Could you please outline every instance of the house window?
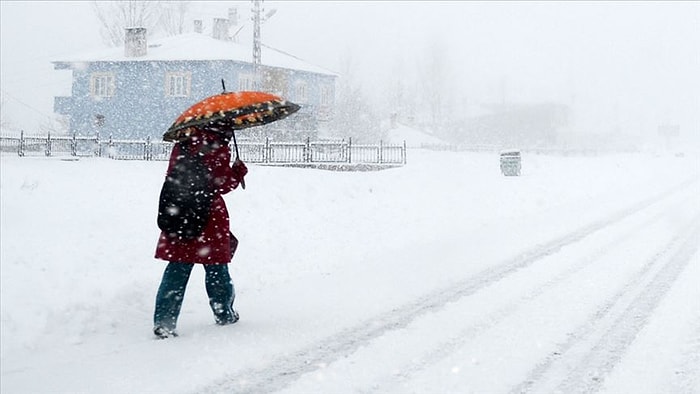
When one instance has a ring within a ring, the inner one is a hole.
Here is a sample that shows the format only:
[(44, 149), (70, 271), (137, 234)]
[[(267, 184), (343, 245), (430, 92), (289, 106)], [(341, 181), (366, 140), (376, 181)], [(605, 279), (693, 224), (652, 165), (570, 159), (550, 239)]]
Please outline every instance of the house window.
[(92, 73), (90, 81), (90, 92), (93, 97), (113, 97), (115, 89), (115, 79), (113, 73)]
[(166, 77), (165, 86), (166, 96), (175, 97), (190, 97), (191, 77), (191, 72), (167, 72)]
[(297, 82), (295, 86), (295, 97), (296, 101), (301, 103), (305, 103), (308, 101), (307, 90), (307, 84), (304, 82)]
[(240, 74), (239, 77), (238, 91), (250, 91), (255, 90), (255, 88), (254, 83), (255, 79), (253, 74)]
[(333, 100), (332, 99), (332, 91), (330, 86), (324, 85), (325, 86), (321, 86), (320, 93), (320, 105), (323, 106), (327, 106), (332, 105)]

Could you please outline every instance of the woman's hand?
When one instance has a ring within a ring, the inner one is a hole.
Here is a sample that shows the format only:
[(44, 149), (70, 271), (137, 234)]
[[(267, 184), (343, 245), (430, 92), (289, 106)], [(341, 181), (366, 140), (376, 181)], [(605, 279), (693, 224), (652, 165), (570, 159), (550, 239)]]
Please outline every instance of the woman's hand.
[(245, 176), (248, 172), (247, 166), (240, 159), (236, 159), (232, 165), (232, 169), (234, 177), (234, 178), (240, 182), (243, 182), (243, 180)]

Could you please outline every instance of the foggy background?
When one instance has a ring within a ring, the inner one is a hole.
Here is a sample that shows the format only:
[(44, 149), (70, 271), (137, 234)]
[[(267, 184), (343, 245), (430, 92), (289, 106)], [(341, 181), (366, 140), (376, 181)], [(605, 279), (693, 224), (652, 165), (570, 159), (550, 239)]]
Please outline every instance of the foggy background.
[[(567, 107), (567, 119), (560, 132), (605, 144), (633, 142), (640, 147), (669, 143), (658, 134), (659, 125), (678, 125), (680, 135), (672, 141), (675, 148), (700, 148), (700, 2), (457, 2), (408, 2), (264, 1), (265, 11), (277, 10), (262, 26), (262, 43), (339, 73), (338, 94), (352, 97), (354, 105), (338, 99), (350, 113), (371, 113), (377, 124), (394, 115), (416, 127), (448, 139), (459, 137), (460, 125), (495, 105), (530, 105), (551, 104)], [(92, 2), (33, 2), (1, 1), (2, 124), (4, 132), (21, 130), (39, 133), (54, 127), (53, 97), (70, 94), (70, 75), (53, 69), (51, 60), (107, 46)], [(206, 32), (215, 17), (226, 17), (229, 7), (238, 7), (242, 29), (238, 36), (241, 43), (252, 43), (251, 1), (247, 1), (187, 2), (185, 29), (191, 32), (193, 19), (203, 19)]]

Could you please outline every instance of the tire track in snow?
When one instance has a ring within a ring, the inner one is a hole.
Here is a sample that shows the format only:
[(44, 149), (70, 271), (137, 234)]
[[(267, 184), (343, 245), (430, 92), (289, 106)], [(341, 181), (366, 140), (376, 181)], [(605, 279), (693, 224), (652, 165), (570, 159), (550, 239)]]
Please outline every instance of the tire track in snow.
[[(687, 339), (681, 355), (677, 360), (674, 366), (673, 377), (668, 388), (668, 393), (700, 393), (700, 315), (696, 312), (695, 316), (691, 321), (692, 330)], [(700, 254), (694, 256), (694, 263), (700, 263)]]
[(405, 328), (417, 317), (436, 310), (453, 301), (473, 294), (534, 263), (541, 259), (556, 253), (563, 247), (577, 242), (591, 234), (620, 221), (684, 189), (698, 180), (690, 179), (678, 185), (600, 220), (596, 221), (544, 244), (538, 246), (502, 263), (449, 286), (439, 289), (391, 311), (364, 321), (303, 349), (295, 353), (277, 357), (263, 367), (246, 369), (224, 377), (219, 381), (198, 391), (209, 393), (265, 393), (280, 390), (307, 373), (312, 372), (364, 346), (389, 331)]
[(694, 336), (688, 343), (688, 347), (682, 359), (682, 362), (676, 372), (676, 378), (673, 382), (671, 392), (684, 393), (696, 393), (700, 392), (700, 315), (695, 317), (694, 326)]
[[(590, 393), (598, 391), (605, 378), (615, 367), (673, 284), (680, 275), (700, 246), (698, 242), (700, 235), (700, 215), (693, 219), (690, 230), (682, 231), (674, 237), (673, 241), (646, 262), (642, 271), (622, 289), (612, 297), (573, 333), (569, 335), (569, 339), (534, 369), (525, 381), (512, 389), (511, 393), (548, 392), (567, 393)], [(651, 273), (661, 261), (662, 267), (647, 280), (639, 280), (644, 274)], [(587, 344), (598, 339), (592, 346)]]
[[(373, 385), (371, 392), (392, 392), (391, 387), (398, 385), (402, 380), (406, 380), (429, 365), (433, 365), (453, 353), (458, 348), (481, 333), (497, 325), (522, 307), (523, 303), (534, 300), (589, 266), (593, 262), (615, 249), (638, 233), (640, 231), (635, 229), (626, 232), (608, 241), (600, 248), (596, 250), (592, 254), (584, 256), (573, 263), (570, 267), (534, 288), (515, 301), (491, 313), (480, 321), (465, 328), (420, 357), (412, 359), (409, 365), (398, 368), (401, 372)], [(667, 217), (667, 212), (663, 211), (652, 216), (641, 223), (640, 227), (645, 228)], [(636, 283), (652, 268), (654, 261), (650, 261), (637, 272), (629, 282)], [(622, 293), (613, 298), (618, 298)], [(613, 301), (606, 304), (612, 305)]]

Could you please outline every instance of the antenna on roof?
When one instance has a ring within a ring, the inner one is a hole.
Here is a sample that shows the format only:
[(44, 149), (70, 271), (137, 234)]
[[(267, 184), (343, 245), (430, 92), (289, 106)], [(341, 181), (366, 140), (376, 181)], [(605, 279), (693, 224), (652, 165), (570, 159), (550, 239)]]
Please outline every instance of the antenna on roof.
[(221, 93), (226, 93), (225, 83), (223, 77), (221, 80), (223, 92)]

